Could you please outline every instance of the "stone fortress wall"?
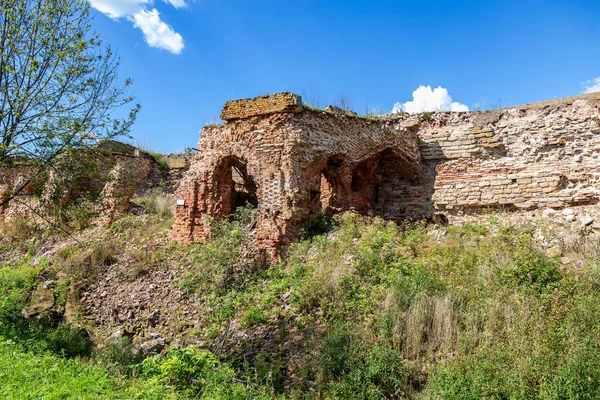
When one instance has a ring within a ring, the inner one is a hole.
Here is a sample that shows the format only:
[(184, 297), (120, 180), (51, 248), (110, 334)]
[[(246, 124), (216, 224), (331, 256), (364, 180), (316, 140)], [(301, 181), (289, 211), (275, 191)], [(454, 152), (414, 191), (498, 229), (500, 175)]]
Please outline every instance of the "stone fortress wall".
[(432, 203), (436, 210), (465, 210), (484, 207), (508, 207), (521, 209), (548, 208), (558, 209), (573, 206), (597, 204), (600, 194), (600, 93), (587, 95), (485, 112), (457, 113), (435, 113), (427, 123), (422, 124), (418, 132), (421, 151), (425, 167), (424, 174), (429, 184), (433, 184)]
[(600, 93), (592, 94), (484, 112), (440, 112), (415, 115), (402, 114), (371, 118), (360, 117), (331, 108), (326, 111), (301, 108), (301, 97), (289, 93), (227, 102), (221, 115), (226, 122), (220, 126), (208, 126), (201, 131), (197, 152), (175, 195), (178, 201), (173, 238), (185, 244), (210, 238), (210, 219), (227, 216), (237, 207), (248, 202), (256, 206), (259, 214), (256, 233), (258, 246), (272, 255), (300, 235), (310, 221), (324, 209), (334, 212), (350, 210), (394, 220), (426, 218), (437, 212), (453, 214), (492, 208), (513, 209), (561, 209), (566, 207), (596, 204), (600, 197)]

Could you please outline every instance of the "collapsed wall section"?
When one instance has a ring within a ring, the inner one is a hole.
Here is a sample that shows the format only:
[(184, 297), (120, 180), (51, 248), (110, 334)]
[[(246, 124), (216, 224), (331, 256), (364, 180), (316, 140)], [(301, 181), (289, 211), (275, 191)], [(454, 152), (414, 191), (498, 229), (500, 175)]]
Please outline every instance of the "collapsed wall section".
[(131, 198), (137, 189), (147, 184), (153, 164), (156, 163), (151, 156), (130, 145), (113, 141), (105, 141), (90, 149), (78, 149), (62, 154), (48, 174), (44, 174), (37, 168), (30, 166), (25, 162), (0, 169), (0, 204), (5, 199), (11, 198), (10, 202), (0, 207), (0, 218), (7, 220), (26, 215), (42, 222), (41, 216), (54, 214), (55, 210), (63, 205), (74, 204), (82, 199), (97, 199), (94, 205), (98, 224), (105, 225), (111, 224), (115, 217), (129, 210)]
[(266, 96), (262, 96), (251, 99), (244, 99), (228, 101), (225, 105), (219, 117), (225, 121), (231, 121), (239, 119), (248, 118), (263, 115), (267, 115), (275, 113), (301, 112), (303, 109), (303, 105), (301, 97), (292, 93), (286, 92)]

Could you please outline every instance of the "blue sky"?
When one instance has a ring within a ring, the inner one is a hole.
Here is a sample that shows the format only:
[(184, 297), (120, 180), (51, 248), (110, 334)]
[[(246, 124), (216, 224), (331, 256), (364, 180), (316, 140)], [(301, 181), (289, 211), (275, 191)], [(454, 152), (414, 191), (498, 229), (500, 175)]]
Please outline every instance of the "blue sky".
[(333, 103), (338, 95), (346, 93), (356, 111), (362, 113), (367, 108), (386, 113), (395, 108), (415, 112), (429, 107), (459, 110), (479, 104), (484, 108), (500, 104), (506, 106), (572, 95), (600, 88), (600, 0), (522, 1), (340, 1), (168, 0), (89, 0), (93, 7), (94, 27), (106, 43), (117, 49), (121, 59), (121, 76), (134, 78), (132, 92), (143, 107), (132, 131), (134, 141), (162, 152), (174, 152), (197, 143), (199, 130), (207, 123), (217, 121), (222, 104), (227, 100), (283, 91), (318, 95), (320, 107)]

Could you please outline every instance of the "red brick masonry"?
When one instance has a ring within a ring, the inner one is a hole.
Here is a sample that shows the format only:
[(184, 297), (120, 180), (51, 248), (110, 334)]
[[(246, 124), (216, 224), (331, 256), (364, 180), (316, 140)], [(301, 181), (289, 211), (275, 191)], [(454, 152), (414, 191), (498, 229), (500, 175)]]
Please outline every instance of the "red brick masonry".
[(297, 239), (310, 220), (326, 209), (335, 212), (353, 209), (361, 213), (378, 215), (391, 220), (415, 219), (429, 216), (437, 210), (447, 212), (488, 207), (535, 208), (555, 208), (596, 203), (600, 197), (600, 93), (484, 112), (441, 112), (428, 115), (399, 115), (371, 118), (301, 108), (301, 98), (288, 92), (269, 96), (228, 102), (221, 115), (227, 121), (223, 126), (207, 126), (200, 132), (199, 150), (177, 192), (174, 238), (182, 244), (205, 240), (210, 236), (210, 217), (219, 218), (229, 215), (235, 208), (248, 202), (257, 205), (259, 217), (256, 232), (257, 245), (272, 256), (291, 241)]

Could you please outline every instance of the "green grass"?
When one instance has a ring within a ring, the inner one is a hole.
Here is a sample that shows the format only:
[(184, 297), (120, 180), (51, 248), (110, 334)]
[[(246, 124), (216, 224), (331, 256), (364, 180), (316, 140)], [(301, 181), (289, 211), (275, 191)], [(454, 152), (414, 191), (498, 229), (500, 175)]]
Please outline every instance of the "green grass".
[(107, 367), (96, 362), (79, 359), (66, 359), (46, 351), (33, 353), (26, 351), (17, 343), (0, 337), (0, 397), (4, 399), (97, 399), (174, 399), (178, 398), (173, 389), (152, 380), (136, 379), (126, 379), (110, 375)]
[[(190, 299), (206, 310), (191, 336), (213, 351), (191, 347), (174, 348), (144, 361), (134, 360), (125, 368), (99, 353), (80, 358), (86, 348), (78, 332), (63, 324), (43, 329), (24, 322), (19, 312), (27, 303), (40, 268), (82, 266), (79, 255), (95, 249), (68, 248), (51, 260), (40, 258), (35, 266), (33, 254), (9, 261), (0, 270), (0, 360), (0, 396), (17, 390), (16, 398), (60, 398), (60, 390), (70, 391), (66, 397), (78, 398), (80, 388), (89, 385), (96, 398), (136, 398), (129, 395), (192, 398), (466, 399), (592, 399), (600, 397), (600, 261), (597, 235), (579, 236), (569, 242), (563, 237), (564, 257), (548, 257), (538, 245), (536, 229), (543, 229), (549, 240), (552, 230), (528, 224), (504, 229), (497, 218), (437, 229), (420, 224), (401, 227), (381, 219), (363, 217), (350, 213), (325, 219), (310, 228), (305, 240), (293, 245), (281, 261), (268, 267), (252, 248), (253, 210), (243, 208), (230, 220), (215, 221), (214, 240), (204, 244), (152, 248), (152, 258), (140, 257), (138, 264), (167, 267), (188, 266), (178, 277), (178, 284), (190, 290)], [(131, 243), (141, 243), (162, 225), (159, 212), (142, 224), (131, 215), (114, 223), (110, 233)], [(115, 240), (92, 258), (137, 259)], [(62, 303), (66, 287), (56, 286), (55, 298)], [(83, 350), (68, 354), (65, 349), (78, 342)]]
[[(210, 301), (219, 311), (218, 326), (225, 327), (237, 320), (248, 333), (276, 328), (281, 332), (296, 329), (305, 332), (304, 347), (318, 351), (304, 353), (301, 372), (305, 378), (294, 383), (298, 389), (307, 382), (314, 382), (322, 396), (341, 399), (422, 398), (474, 398), (595, 398), (600, 396), (600, 351), (600, 324), (599, 265), (585, 254), (577, 255), (588, 262), (585, 269), (576, 271), (562, 265), (560, 259), (547, 256), (536, 246), (532, 227), (502, 229), (493, 218), (479, 225), (470, 224), (448, 227), (440, 240), (421, 224), (403, 229), (386, 221), (347, 214), (336, 218), (336, 227), (329, 236), (316, 235), (294, 246), (282, 262), (265, 270), (247, 272), (230, 285), (219, 285)], [(256, 355), (238, 368), (256, 378), (261, 351), (267, 351), (270, 358), (285, 365), (286, 350), (272, 348), (270, 343), (232, 343), (236, 349), (231, 359), (235, 366), (236, 353), (245, 354), (252, 348)], [(281, 312), (290, 305), (294, 311)]]

